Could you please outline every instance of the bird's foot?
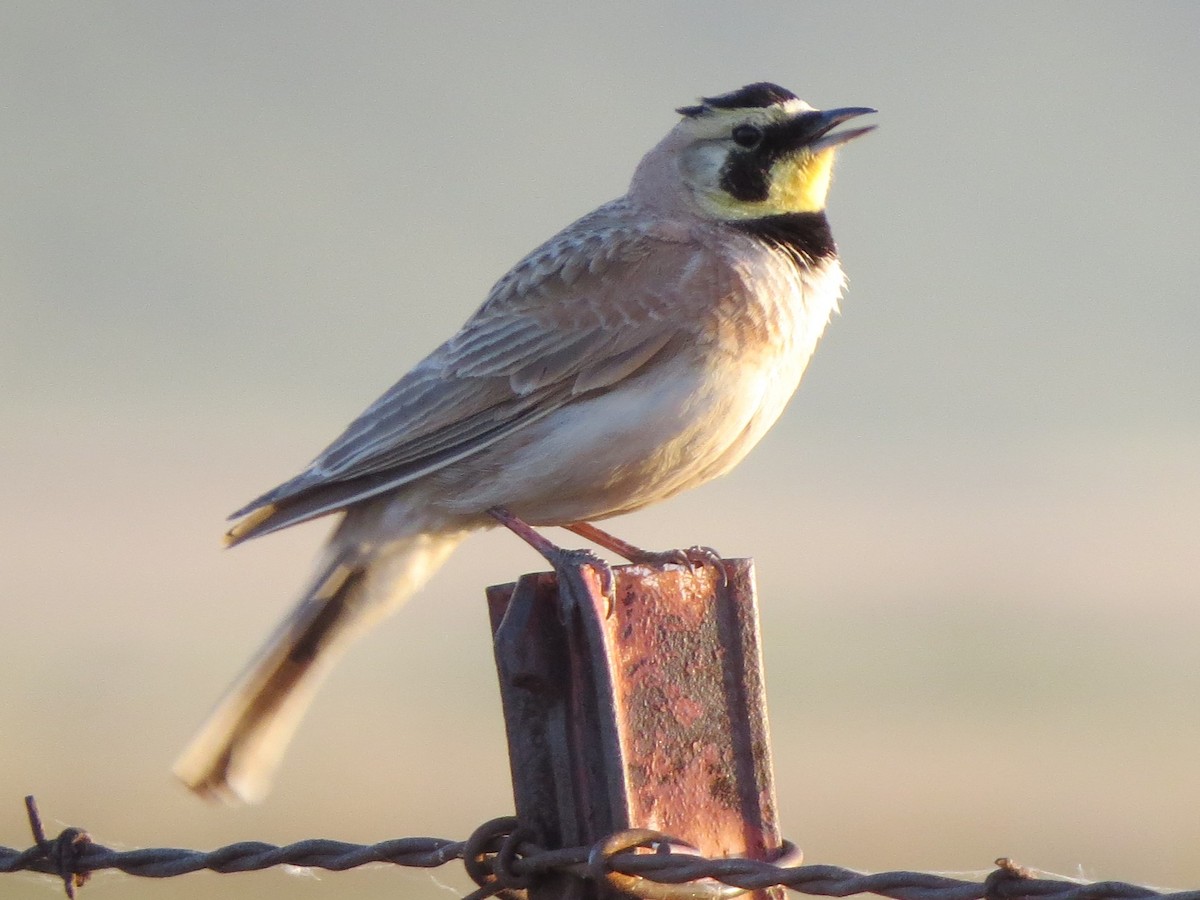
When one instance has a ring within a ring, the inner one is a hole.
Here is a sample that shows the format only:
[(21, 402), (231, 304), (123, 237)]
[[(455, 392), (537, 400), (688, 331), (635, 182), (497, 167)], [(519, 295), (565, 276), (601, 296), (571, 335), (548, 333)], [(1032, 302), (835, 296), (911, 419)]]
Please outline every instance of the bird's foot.
[(707, 566), (712, 568), (723, 586), (727, 586), (728, 578), (720, 554), (711, 547), (695, 546), (684, 549), (675, 549), (663, 551), (648, 551), (614, 536), (590, 523), (580, 522), (567, 525), (567, 529), (611, 551), (636, 564), (658, 565), (671, 564), (685, 566), (692, 574), (699, 568)]
[(556, 570), (585, 566), (591, 569), (595, 574), (608, 604), (608, 614), (610, 614), (615, 600), (615, 574), (611, 566), (594, 552), (585, 548), (575, 549), (556, 547), (550, 555), (543, 554)]
[(532, 547), (557, 570), (585, 566), (591, 568), (596, 575), (607, 603), (609, 615), (615, 603), (615, 576), (611, 567), (595, 553), (586, 549), (569, 549), (560, 547), (541, 535), (531, 526), (503, 507), (495, 507), (487, 511), (490, 515)]
[(688, 548), (659, 551), (643, 551), (631, 558), (631, 562), (653, 565), (673, 564), (686, 567), (693, 574), (699, 569), (706, 567), (711, 568), (723, 586), (727, 586), (728, 578), (721, 555), (714, 548), (703, 546), (693, 546)]

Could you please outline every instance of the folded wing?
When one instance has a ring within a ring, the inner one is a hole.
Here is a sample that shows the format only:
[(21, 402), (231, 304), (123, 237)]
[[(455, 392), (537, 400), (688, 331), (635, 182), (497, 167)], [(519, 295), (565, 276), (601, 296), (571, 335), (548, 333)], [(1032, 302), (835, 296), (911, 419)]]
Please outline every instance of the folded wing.
[(396, 488), (473, 455), (582, 396), (608, 389), (647, 364), (671, 339), (688, 330), (688, 322), (680, 320), (678, 295), (699, 274), (697, 249), (654, 234), (650, 229), (604, 228), (614, 217), (612, 204), (597, 211), (527, 257), (496, 285), (486, 302), (455, 336), (438, 348), (367, 409), (299, 475), (253, 501), (230, 517), (241, 519), (228, 533), (231, 544), (341, 509), (353, 503)]

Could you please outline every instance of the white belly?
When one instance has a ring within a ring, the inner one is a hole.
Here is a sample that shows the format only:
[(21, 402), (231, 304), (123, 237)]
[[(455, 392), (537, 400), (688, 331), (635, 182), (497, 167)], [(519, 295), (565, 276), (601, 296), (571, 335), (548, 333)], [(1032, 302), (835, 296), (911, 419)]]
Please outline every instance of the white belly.
[(533, 524), (554, 524), (600, 519), (636, 509), (724, 474), (740, 461), (775, 422), (795, 390), (840, 294), (842, 276), (836, 266), (819, 276), (820, 282), (787, 285), (794, 297), (776, 296), (790, 307), (778, 341), (733, 355), (681, 351), (669, 360), (657, 360), (621, 385), (597, 396), (577, 400), (492, 447), (437, 474), (439, 504), (452, 514), (474, 516), (493, 506), (504, 506)]

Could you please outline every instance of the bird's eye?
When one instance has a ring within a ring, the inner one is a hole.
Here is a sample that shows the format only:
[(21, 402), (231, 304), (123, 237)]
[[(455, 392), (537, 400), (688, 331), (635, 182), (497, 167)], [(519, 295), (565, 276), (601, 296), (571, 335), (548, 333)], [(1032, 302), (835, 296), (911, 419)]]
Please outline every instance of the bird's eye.
[(735, 127), (732, 131), (732, 138), (739, 146), (749, 149), (757, 146), (762, 139), (763, 133), (759, 127), (748, 124), (742, 124)]

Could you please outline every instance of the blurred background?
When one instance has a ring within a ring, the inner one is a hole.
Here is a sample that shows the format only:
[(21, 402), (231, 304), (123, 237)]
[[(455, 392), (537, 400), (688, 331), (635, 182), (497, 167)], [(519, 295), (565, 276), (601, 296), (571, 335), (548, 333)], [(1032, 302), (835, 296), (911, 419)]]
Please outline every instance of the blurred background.
[[(506, 533), (472, 538), (421, 596), (354, 651), (321, 692), (266, 803), (246, 810), (204, 805), (172, 781), (168, 768), (208, 709), (293, 600), (329, 525), (314, 523), (226, 553), (219, 549), (225, 514), (299, 469), (369, 402), (459, 325), (511, 263), (572, 219), (622, 192), (639, 157), (675, 123), (674, 107), (760, 79), (786, 85), (817, 106), (874, 105), (879, 131), (842, 152), (829, 207), (851, 288), (794, 402), (764, 444), (729, 478), (611, 525), (620, 535), (653, 548), (702, 543), (757, 560), (779, 797), (784, 829), (815, 861), (864, 869), (987, 870), (998, 855), (1064, 875), (1200, 888), (1200, 304), (1200, 120), (1192, 110), (1200, 71), (1200, 6), (1189, 4), (604, 3), (570, 4), (70, 3), (16, 0), (0, 10), (0, 667), (6, 710), (0, 732), (0, 844), (27, 846), (21, 796), (36, 793), (51, 830), (77, 823), (120, 849), (328, 837), (364, 842), (420, 834), (459, 838), (512, 805), (482, 589), (543, 565)], [(130, 897), (452, 897), (467, 881), (451, 867), (426, 873), (378, 867), (342, 874), (196, 875), (153, 884), (114, 874), (96, 877), (85, 897)], [(50, 896), (54, 883), (23, 874), (0, 880), (0, 897)]]

